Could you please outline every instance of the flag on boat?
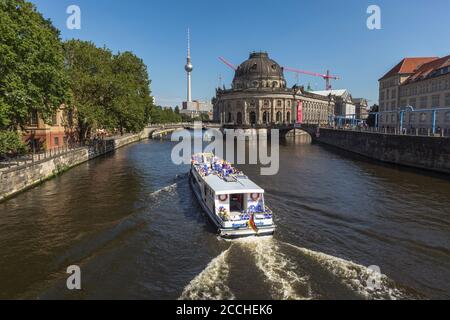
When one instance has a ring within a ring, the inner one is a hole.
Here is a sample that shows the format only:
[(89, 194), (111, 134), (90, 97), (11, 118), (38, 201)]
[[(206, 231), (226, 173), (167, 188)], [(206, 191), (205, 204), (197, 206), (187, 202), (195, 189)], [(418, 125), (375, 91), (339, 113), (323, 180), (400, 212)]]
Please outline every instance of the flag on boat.
[(255, 222), (254, 215), (255, 214), (251, 214), (251, 216), (249, 222), (249, 227), (255, 231), (257, 234), (258, 230), (258, 229)]

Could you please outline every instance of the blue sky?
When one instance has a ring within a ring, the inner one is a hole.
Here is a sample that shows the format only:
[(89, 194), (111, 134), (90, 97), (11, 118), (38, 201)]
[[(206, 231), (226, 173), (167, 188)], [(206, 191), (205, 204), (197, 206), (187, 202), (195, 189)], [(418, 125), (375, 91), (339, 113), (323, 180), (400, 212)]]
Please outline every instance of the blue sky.
[[(283, 66), (324, 73), (328, 68), (343, 79), (332, 84), (335, 89), (348, 88), (355, 97), (366, 97), (376, 104), (378, 97), (378, 79), (405, 56), (442, 56), (450, 54), (450, 0), (372, 0), (347, 0), (343, 1), (325, 0), (268, 1), (202, 0), (183, 1), (117, 0), (32, 0), (45, 17), (50, 18), (61, 33), (63, 39), (77, 38), (92, 41), (100, 46), (105, 45), (114, 51), (132, 51), (143, 59), (148, 67), (152, 84), (152, 90), (158, 104), (172, 106), (179, 105), (185, 97), (186, 79), (184, 70), (186, 51), (186, 31), (189, 26), (192, 34), (193, 86), (193, 98), (203, 100), (213, 98), (220, 74), (225, 85), (230, 86), (234, 72), (219, 61), (218, 57), (223, 56), (236, 65), (248, 58), (249, 51), (264, 50)], [(72, 4), (80, 6), (82, 14), (82, 30), (70, 30), (66, 29), (67, 7)], [(382, 30), (371, 30), (366, 28), (367, 7), (373, 3), (381, 8)], [(310, 84), (314, 89), (323, 90), (325, 82), (320, 78), (300, 76), (300, 84)], [(294, 75), (286, 73), (289, 86), (297, 81)]]

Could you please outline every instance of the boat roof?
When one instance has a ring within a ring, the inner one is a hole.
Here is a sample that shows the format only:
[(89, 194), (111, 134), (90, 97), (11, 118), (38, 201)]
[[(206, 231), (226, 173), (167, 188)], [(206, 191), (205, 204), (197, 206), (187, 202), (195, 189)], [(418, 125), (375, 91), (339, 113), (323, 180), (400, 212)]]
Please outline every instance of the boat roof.
[(237, 176), (235, 181), (226, 181), (218, 176), (213, 174), (204, 177), (205, 182), (208, 184), (211, 189), (213, 189), (216, 195), (227, 194), (239, 194), (260, 193), (261, 195), (265, 191), (257, 185), (247, 177), (243, 176)]
[[(216, 195), (229, 194), (243, 194), (258, 193), (263, 194), (264, 190), (253, 182), (246, 176), (242, 174), (236, 175), (231, 175), (226, 178), (221, 177), (216, 174), (212, 173), (203, 177), (206, 184), (214, 191)], [(210, 153), (201, 153), (192, 155), (193, 163), (196, 162), (195, 168), (197, 169), (207, 161), (208, 162), (213, 161), (213, 159), (224, 161), (216, 157)]]

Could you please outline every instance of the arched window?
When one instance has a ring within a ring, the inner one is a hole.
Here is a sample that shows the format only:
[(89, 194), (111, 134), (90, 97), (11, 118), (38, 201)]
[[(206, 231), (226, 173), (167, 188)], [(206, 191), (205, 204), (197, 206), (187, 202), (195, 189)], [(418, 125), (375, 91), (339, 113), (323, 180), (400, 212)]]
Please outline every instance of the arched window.
[(282, 120), (282, 114), (279, 110), (276, 114), (276, 119), (277, 123), (281, 122)]
[(250, 111), (250, 124), (252, 124), (252, 125), (256, 124), (256, 113), (252, 111), (251, 113)]
[(268, 100), (264, 100), (264, 107), (269, 107), (270, 105), (270, 101)]
[(263, 122), (264, 124), (268, 124), (269, 122), (269, 116), (268, 112), (264, 112), (263, 115)]
[(231, 112), (229, 112), (227, 118), (227, 123), (232, 123), (232, 116)]
[(286, 117), (287, 123), (291, 123), (291, 113), (288, 111), (286, 115)]
[(237, 124), (240, 125), (242, 124), (242, 114), (243, 113), (239, 112), (237, 114)]

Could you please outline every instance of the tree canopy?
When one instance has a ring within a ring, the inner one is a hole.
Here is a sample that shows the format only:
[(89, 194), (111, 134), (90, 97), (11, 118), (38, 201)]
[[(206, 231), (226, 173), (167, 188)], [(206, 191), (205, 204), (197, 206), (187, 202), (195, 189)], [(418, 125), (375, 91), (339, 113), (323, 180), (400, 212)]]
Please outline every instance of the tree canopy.
[(0, 0), (0, 130), (15, 130), (25, 125), (31, 111), (37, 111), (45, 120), (49, 120), (51, 116), (62, 103), (68, 101), (68, 81), (64, 68), (64, 58), (62, 46), (58, 30), (38, 12), (33, 4), (23, 0)]
[(68, 73), (70, 77), (70, 85), (73, 98), (72, 105), (76, 111), (78, 132), (81, 140), (86, 139), (95, 128), (114, 130), (117, 129), (121, 132), (138, 132), (148, 123), (152, 106), (150, 83), (146, 66), (141, 59), (130, 52), (119, 53), (115, 55), (107, 48), (98, 48), (93, 43), (77, 40), (70, 40), (64, 44)]

